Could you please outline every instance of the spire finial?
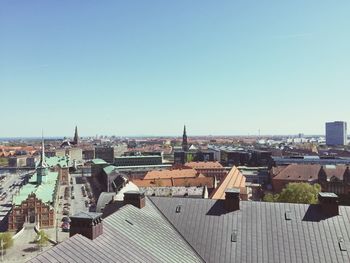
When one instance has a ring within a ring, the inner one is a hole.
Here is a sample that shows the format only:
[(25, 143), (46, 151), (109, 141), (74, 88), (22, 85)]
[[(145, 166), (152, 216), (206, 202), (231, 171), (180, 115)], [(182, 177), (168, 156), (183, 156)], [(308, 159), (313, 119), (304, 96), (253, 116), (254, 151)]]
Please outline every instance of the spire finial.
[(42, 128), (42, 145), (41, 149), (42, 147), (41, 156), (40, 165), (41, 167), (45, 167), (46, 166), (45, 159), (45, 153), (44, 138), (44, 133)]

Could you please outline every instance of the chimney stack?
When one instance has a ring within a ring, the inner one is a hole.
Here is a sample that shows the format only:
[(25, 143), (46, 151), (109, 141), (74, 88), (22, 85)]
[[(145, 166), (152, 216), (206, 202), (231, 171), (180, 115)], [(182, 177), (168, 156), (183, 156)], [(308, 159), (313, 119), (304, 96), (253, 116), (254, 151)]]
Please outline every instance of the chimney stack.
[(102, 213), (82, 212), (80, 212), (69, 218), (71, 219), (70, 226), (70, 237), (76, 234), (79, 234), (84, 236), (92, 240), (93, 240), (102, 234), (103, 234)]
[(339, 215), (339, 210), (338, 197), (336, 194), (332, 193), (324, 192), (320, 192), (318, 196), (319, 204), (321, 208), (323, 214), (327, 216), (327, 217), (331, 217)]
[(238, 188), (232, 188), (230, 189), (226, 189), (225, 194), (224, 206), (227, 211), (230, 212), (240, 210), (240, 189)]
[(136, 191), (129, 191), (125, 193), (124, 194), (124, 205), (129, 204), (133, 205), (136, 207), (140, 208), (140, 209), (144, 207), (145, 205), (145, 196), (144, 192)]

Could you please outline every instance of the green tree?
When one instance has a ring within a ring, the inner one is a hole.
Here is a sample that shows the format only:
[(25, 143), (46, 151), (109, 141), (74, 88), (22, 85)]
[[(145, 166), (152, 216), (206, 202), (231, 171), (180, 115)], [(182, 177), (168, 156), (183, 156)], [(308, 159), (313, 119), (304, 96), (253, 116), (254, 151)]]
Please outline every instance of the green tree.
[(6, 158), (0, 158), (0, 166), (8, 166), (8, 159)]
[(295, 203), (312, 204), (316, 204), (318, 201), (318, 194), (321, 190), (321, 185), (317, 184), (312, 185), (307, 183), (289, 183), (282, 191), (279, 196), (278, 201), (281, 202)]
[(42, 248), (48, 244), (49, 237), (47, 233), (43, 230), (40, 230), (37, 234), (35, 241), (39, 247), (40, 249), (41, 251), (42, 249)]
[(263, 199), (263, 201), (268, 202), (274, 202), (277, 200), (275, 200), (277, 195), (278, 194), (274, 195), (270, 193), (267, 194), (266, 193)]
[(5, 233), (0, 233), (0, 241), (3, 245), (3, 248), (6, 249), (7, 249), (13, 246), (13, 241), (12, 234), (8, 232), (3, 232)]
[(269, 202), (276, 202), (295, 203), (312, 204), (316, 204), (318, 201), (318, 194), (321, 190), (321, 186), (318, 184), (313, 184), (313, 185), (306, 183), (289, 183), (281, 192), (281, 193), (273, 195), (271, 194), (266, 194), (264, 197), (264, 201)]
[(187, 154), (187, 160), (185, 161), (190, 162), (191, 162), (195, 159), (194, 158), (192, 154)]

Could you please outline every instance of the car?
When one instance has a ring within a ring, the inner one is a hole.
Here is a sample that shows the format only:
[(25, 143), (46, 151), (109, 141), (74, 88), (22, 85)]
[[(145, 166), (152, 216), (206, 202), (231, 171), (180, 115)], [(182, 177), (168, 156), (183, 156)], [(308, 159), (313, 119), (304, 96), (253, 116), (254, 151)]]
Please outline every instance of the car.
[(70, 226), (69, 222), (63, 222), (61, 226), (63, 232), (69, 232)]
[(63, 215), (65, 215), (69, 216), (69, 211), (67, 210), (63, 210)]
[(62, 220), (60, 221), (65, 222), (70, 222), (70, 218), (66, 216), (62, 217)]
[(73, 195), (72, 194), (71, 199), (75, 199), (75, 196)]

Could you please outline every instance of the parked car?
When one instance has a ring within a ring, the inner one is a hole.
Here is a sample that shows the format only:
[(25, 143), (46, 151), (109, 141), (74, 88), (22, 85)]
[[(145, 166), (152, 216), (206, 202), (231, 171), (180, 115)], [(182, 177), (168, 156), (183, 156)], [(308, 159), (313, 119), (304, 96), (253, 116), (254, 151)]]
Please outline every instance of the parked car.
[(64, 222), (70, 222), (70, 218), (66, 216), (64, 216), (61, 221)]
[(61, 226), (63, 232), (69, 232), (70, 228), (70, 226), (69, 222), (63, 222)]

